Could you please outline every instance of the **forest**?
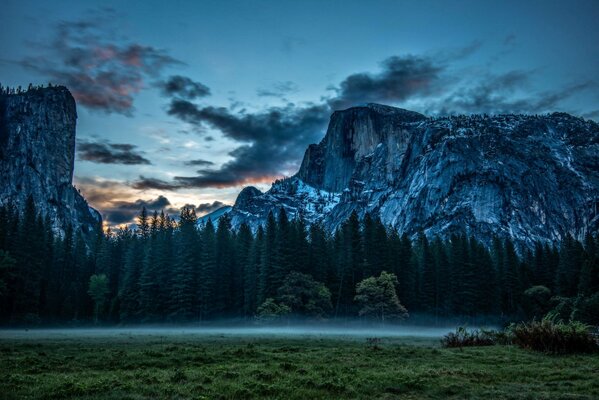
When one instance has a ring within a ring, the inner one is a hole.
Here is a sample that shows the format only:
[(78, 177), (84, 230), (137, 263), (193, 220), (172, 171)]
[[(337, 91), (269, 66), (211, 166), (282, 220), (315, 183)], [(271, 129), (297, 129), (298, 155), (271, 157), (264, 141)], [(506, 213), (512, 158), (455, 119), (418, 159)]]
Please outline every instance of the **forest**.
[(532, 249), (496, 237), (489, 246), (472, 237), (453, 235), (448, 241), (421, 235), (413, 239), (385, 226), (376, 218), (367, 215), (361, 220), (355, 213), (332, 235), (320, 223), (309, 226), (300, 218), (290, 219), (283, 209), (269, 216), (266, 224), (254, 232), (245, 224), (234, 230), (226, 214), (215, 222), (199, 223), (194, 208), (184, 207), (176, 220), (163, 213), (140, 211), (136, 229), (98, 230), (95, 242), (86, 242), (81, 235), (67, 227), (65, 235), (55, 235), (47, 218), (37, 212), (33, 201), (29, 200), (21, 213), (11, 206), (0, 207), (0, 321), (3, 325), (84, 324), (192, 323), (222, 319), (269, 320), (292, 316), (318, 320), (359, 317), (383, 320), (400, 320), (412, 315), (425, 315), (438, 318), (460, 317), (468, 319), (493, 316), (504, 322), (542, 317), (550, 311), (564, 319), (573, 319), (596, 324), (599, 316), (599, 238), (589, 234), (582, 243), (568, 236), (561, 244), (536, 243)]

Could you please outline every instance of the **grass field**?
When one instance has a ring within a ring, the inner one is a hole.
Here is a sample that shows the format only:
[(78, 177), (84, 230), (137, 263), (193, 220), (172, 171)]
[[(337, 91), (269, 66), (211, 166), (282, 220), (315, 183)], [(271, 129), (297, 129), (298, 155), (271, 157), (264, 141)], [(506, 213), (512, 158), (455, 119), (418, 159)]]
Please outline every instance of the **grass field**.
[(297, 399), (351, 398), (367, 399), (599, 399), (599, 355), (551, 356), (528, 352), (512, 346), (500, 346), (458, 349), (441, 349), (436, 338), (400, 337), (383, 337), (376, 347), (362, 336), (352, 337), (309, 335), (292, 336), (194, 334), (135, 334), (124, 332), (104, 335), (84, 334), (18, 334), (14, 332), (0, 332), (0, 399), (243, 399), (252, 398)]

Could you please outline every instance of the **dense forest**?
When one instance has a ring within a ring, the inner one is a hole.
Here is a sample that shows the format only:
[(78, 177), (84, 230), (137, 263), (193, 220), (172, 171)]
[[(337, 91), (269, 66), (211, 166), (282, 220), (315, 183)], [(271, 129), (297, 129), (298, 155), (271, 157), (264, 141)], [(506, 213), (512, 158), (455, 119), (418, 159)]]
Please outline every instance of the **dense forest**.
[(149, 323), (198, 322), (223, 318), (254, 318), (264, 316), (291, 315), (322, 319), (373, 316), (385, 319), (376, 309), (386, 309), (389, 316), (426, 315), (437, 317), (469, 317), (495, 316), (507, 320), (540, 317), (551, 311), (566, 319), (573, 318), (592, 323), (599, 317), (599, 239), (590, 235), (581, 243), (569, 237), (559, 244), (538, 243), (531, 249), (518, 249), (512, 241), (495, 239), (489, 247), (471, 237), (454, 235), (448, 241), (421, 235), (414, 240), (385, 226), (377, 219), (366, 215), (361, 221), (355, 213), (331, 236), (319, 223), (307, 227), (302, 219), (290, 219), (282, 209), (254, 233), (245, 224), (234, 231), (226, 214), (214, 224), (210, 221), (199, 224), (194, 208), (183, 208), (176, 221), (163, 213), (148, 214), (144, 208), (137, 219), (137, 228), (105, 232), (98, 231), (96, 243), (86, 243), (78, 233), (69, 229), (60, 237), (52, 233), (50, 221), (38, 214), (31, 199), (21, 213), (9, 206), (0, 207), (0, 320), (4, 324), (75, 323)]

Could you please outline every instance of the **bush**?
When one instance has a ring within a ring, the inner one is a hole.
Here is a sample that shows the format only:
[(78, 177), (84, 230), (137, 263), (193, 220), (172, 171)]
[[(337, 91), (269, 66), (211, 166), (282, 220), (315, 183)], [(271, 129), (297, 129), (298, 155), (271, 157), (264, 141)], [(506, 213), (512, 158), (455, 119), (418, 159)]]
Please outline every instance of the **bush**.
[(560, 320), (557, 323), (552, 317), (548, 317), (543, 320), (517, 324), (512, 324), (508, 329), (513, 337), (513, 343), (523, 348), (553, 354), (586, 353), (598, 350), (598, 345), (596, 336), (592, 333), (589, 326), (577, 321), (564, 322)]
[(444, 336), (441, 341), (442, 346), (448, 348), (478, 346), (488, 346), (495, 345), (499, 335), (497, 332), (488, 330), (480, 329), (468, 330), (464, 327), (458, 327), (455, 332), (451, 332)]
[(267, 298), (262, 305), (258, 306), (256, 317), (257, 320), (263, 322), (273, 322), (281, 319), (289, 314), (291, 310), (287, 305), (281, 304), (276, 303), (273, 298)]
[(591, 325), (599, 325), (599, 292), (591, 296), (587, 297), (579, 296), (576, 300), (574, 304), (574, 308), (571, 315), (571, 319), (579, 321)]

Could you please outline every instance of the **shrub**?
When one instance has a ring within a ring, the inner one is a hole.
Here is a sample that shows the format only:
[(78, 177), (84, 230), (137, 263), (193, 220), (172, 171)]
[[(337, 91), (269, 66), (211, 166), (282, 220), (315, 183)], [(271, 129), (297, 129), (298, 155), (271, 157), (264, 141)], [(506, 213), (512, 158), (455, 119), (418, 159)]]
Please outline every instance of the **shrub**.
[(458, 327), (455, 332), (450, 332), (442, 338), (441, 343), (443, 347), (452, 348), (459, 347), (482, 346), (488, 346), (495, 345), (498, 333), (494, 331), (480, 329), (469, 330), (464, 327)]
[(533, 320), (532, 322), (516, 324), (512, 324), (508, 329), (513, 337), (513, 342), (517, 345), (523, 348), (552, 354), (585, 353), (596, 351), (598, 348), (597, 338), (591, 331), (589, 326), (577, 321), (564, 322), (560, 320), (556, 323), (555, 318), (547, 317), (540, 321)]
[(273, 322), (281, 319), (289, 314), (291, 310), (287, 305), (281, 304), (276, 303), (273, 298), (267, 298), (262, 305), (258, 306), (256, 317), (257, 320), (263, 322)]
[(576, 300), (574, 304), (574, 308), (570, 318), (591, 325), (599, 325), (599, 292), (591, 296), (587, 297), (579, 296)]

